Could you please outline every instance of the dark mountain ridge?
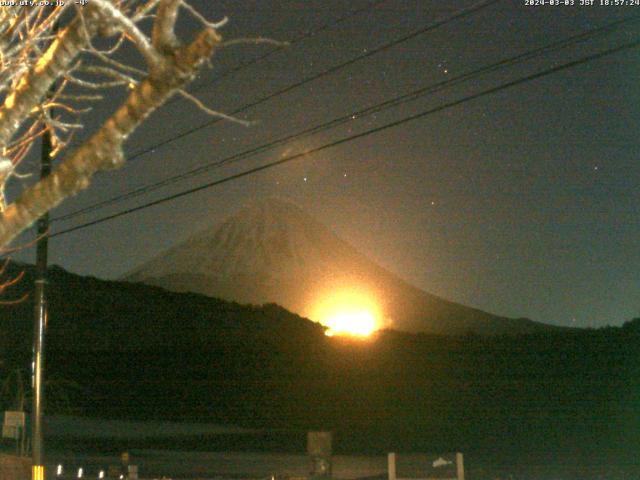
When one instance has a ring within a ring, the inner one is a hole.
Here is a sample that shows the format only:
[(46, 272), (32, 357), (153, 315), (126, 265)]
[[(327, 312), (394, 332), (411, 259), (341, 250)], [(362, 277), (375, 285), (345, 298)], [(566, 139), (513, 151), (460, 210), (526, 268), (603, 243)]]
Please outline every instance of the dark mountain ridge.
[[(446, 336), (385, 331), (368, 340), (325, 337), (322, 327), (274, 305), (245, 306), (194, 294), (182, 294), (140, 284), (107, 281), (77, 276), (55, 267), (49, 270), (49, 322), (47, 340), (47, 376), (76, 382), (80, 388), (69, 393), (72, 406), (85, 415), (139, 419), (184, 419), (271, 429), (298, 434), (314, 427), (335, 431), (337, 452), (436, 451), (460, 450), (505, 461), (541, 462), (554, 461), (592, 462), (612, 457), (617, 461), (632, 462), (640, 444), (640, 406), (636, 400), (640, 385), (640, 319), (620, 327), (588, 331), (572, 330), (512, 336)], [(0, 308), (0, 357), (3, 371), (29, 365), (33, 306), (31, 298), (21, 304)], [(32, 267), (11, 264), (8, 275), (25, 270), (25, 279), (4, 293), (9, 300), (32, 288)], [(271, 444), (284, 449), (282, 433)]]

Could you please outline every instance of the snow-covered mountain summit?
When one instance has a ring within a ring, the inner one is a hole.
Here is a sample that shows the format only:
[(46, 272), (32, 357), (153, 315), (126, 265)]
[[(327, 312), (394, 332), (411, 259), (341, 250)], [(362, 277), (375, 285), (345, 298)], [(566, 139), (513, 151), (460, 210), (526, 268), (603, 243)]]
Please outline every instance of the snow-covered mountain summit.
[[(131, 273), (127, 279), (137, 281), (179, 275), (203, 276), (225, 282), (238, 277), (251, 277), (265, 284), (278, 284), (292, 276), (299, 278), (318, 275), (326, 275), (330, 270), (366, 260), (323, 225), (305, 213), (294, 203), (274, 198), (249, 204), (220, 224), (196, 234), (184, 242), (171, 248)], [(212, 293), (209, 288), (204, 288), (205, 293)]]

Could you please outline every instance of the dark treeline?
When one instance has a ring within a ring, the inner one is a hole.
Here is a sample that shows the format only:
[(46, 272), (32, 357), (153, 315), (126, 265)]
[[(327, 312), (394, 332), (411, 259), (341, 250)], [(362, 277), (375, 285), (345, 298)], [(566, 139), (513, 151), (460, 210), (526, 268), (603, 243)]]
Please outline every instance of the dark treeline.
[[(50, 315), (47, 350), (47, 376), (77, 385), (69, 389), (68, 402), (50, 408), (70, 407), (81, 414), (114, 418), (203, 420), (286, 432), (298, 449), (301, 432), (314, 427), (333, 430), (337, 452), (381, 453), (388, 451), (459, 450), (505, 462), (560, 462), (569, 457), (573, 462), (633, 462), (640, 447), (640, 318), (626, 323), (623, 327), (555, 332), (533, 335), (484, 337), (472, 335), (454, 337), (381, 332), (373, 339), (363, 341), (325, 337), (321, 327), (273, 305), (259, 307), (243, 306), (197, 295), (172, 293), (154, 287), (80, 277), (53, 267), (49, 287)], [(0, 308), (0, 361), (3, 374), (29, 365), (33, 306), (30, 299), (20, 304)], [(247, 440), (246, 448), (286, 449), (285, 433), (258, 441)], [(4, 294), (9, 298), (31, 288), (29, 268), (25, 280)], [(207, 446), (220, 449), (225, 441), (211, 439)], [(202, 439), (190, 442), (206, 448)]]

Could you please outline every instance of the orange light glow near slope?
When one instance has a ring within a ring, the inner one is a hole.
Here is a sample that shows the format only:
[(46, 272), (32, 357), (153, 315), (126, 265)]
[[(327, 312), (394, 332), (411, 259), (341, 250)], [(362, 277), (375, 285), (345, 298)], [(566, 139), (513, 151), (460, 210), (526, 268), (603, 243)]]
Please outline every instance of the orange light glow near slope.
[(326, 336), (343, 335), (360, 336), (365, 337), (371, 335), (376, 329), (376, 322), (372, 312), (364, 311), (355, 311), (341, 312), (324, 320), (322, 323), (329, 328), (325, 332)]
[(372, 297), (363, 292), (352, 290), (336, 292), (326, 292), (319, 298), (312, 317), (328, 329), (324, 332), (328, 336), (344, 336), (367, 337), (382, 327), (381, 323), (379, 309)]

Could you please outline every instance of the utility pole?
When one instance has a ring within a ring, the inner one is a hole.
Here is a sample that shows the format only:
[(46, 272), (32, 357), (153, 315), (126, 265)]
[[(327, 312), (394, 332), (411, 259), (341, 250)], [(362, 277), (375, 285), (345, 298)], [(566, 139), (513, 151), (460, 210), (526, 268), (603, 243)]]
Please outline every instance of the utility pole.
[[(32, 437), (32, 480), (44, 480), (45, 476), (42, 422), (44, 403), (44, 369), (45, 335), (48, 316), (46, 298), (48, 247), (49, 213), (45, 213), (37, 222), (37, 239), (36, 262), (34, 326), (32, 372), (32, 381), (33, 395), (31, 429)], [(41, 139), (41, 162), (40, 179), (46, 178), (51, 172), (52, 163), (51, 159), (52, 145), (51, 131), (46, 130)]]
[[(48, 212), (37, 220), (36, 274), (35, 280), (33, 352), (32, 367), (32, 387), (33, 395), (31, 428), (32, 440), (32, 480), (45, 480), (44, 452), (43, 439), (43, 422), (44, 396), (45, 338), (48, 316), (46, 293), (48, 253), (49, 214)], [(52, 157), (51, 159), (53, 137), (51, 129), (46, 129), (41, 138), (41, 158), (40, 181), (50, 175), (52, 167)], [(57, 35), (59, 27), (57, 20), (52, 27), (52, 35)], [(55, 81), (50, 87), (48, 97), (52, 95), (55, 89)], [(45, 115), (53, 116), (55, 112), (51, 108)]]

